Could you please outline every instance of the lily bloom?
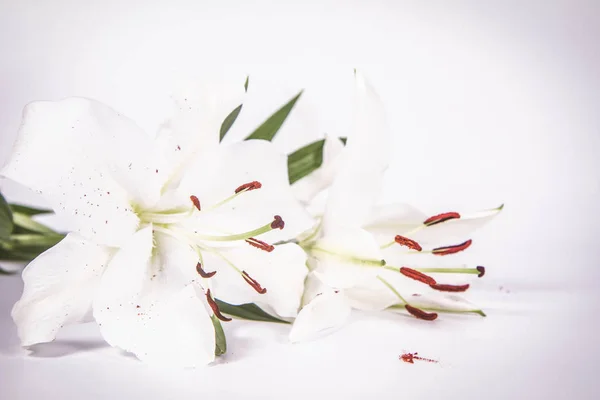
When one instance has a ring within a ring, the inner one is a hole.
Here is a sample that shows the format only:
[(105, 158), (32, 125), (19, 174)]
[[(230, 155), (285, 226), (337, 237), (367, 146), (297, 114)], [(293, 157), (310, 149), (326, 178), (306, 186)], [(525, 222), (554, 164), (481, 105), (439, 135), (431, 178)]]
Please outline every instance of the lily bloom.
[(281, 317), (294, 317), (299, 307), (307, 272), (304, 251), (294, 243), (273, 247), (272, 242), (293, 237), (310, 227), (310, 218), (295, 200), (289, 187), (285, 157), (277, 152), (269, 142), (254, 140), (223, 146), (218, 144), (221, 123), (231, 110), (239, 105), (243, 93), (242, 81), (230, 86), (213, 83), (176, 95), (174, 115), (153, 136), (142, 131), (135, 123), (104, 104), (84, 98), (69, 98), (60, 101), (31, 103), (25, 108), (21, 127), (11, 158), (0, 174), (42, 193), (58, 215), (69, 223), (70, 231), (62, 241), (32, 261), (23, 272), (24, 292), (11, 311), (23, 346), (52, 341), (63, 326), (84, 322), (90, 312), (107, 342), (148, 362), (188, 367), (210, 363), (215, 357), (215, 319), (230, 320), (219, 311), (215, 298), (234, 304), (253, 302), (266, 305)]
[[(422, 320), (435, 320), (439, 311), (484, 313), (455, 293), (467, 291), (469, 284), (451, 284), (444, 280), (450, 274), (467, 274), (483, 276), (485, 269), (480, 266), (472, 268), (462, 265), (439, 266), (439, 259), (449, 259), (470, 247), (473, 241), (465, 237), (494, 217), (503, 207), (472, 214), (449, 212), (431, 217), (410, 206), (403, 204), (377, 205), (383, 176), (389, 161), (389, 148), (384, 111), (379, 98), (366, 80), (357, 72), (354, 120), (354, 134), (348, 138), (346, 148), (328, 156), (336, 163), (334, 176), (323, 174), (305, 185), (314, 188), (330, 186), (322, 215), (317, 214), (317, 222), (314, 228), (297, 238), (297, 242), (308, 252), (311, 271), (307, 280), (302, 309), (295, 321), (289, 338), (294, 342), (309, 339), (337, 328), (346, 320), (352, 308), (366, 310), (400, 309)], [(310, 205), (311, 196), (318, 190), (313, 190), (301, 200)], [(323, 165), (326, 170), (335, 166)]]

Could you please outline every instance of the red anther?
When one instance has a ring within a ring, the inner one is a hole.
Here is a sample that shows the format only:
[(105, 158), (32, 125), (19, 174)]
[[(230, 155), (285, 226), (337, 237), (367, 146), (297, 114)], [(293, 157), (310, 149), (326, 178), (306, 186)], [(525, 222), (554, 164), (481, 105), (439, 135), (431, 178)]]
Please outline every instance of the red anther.
[(262, 185), (259, 181), (253, 181), (242, 185), (238, 187), (235, 191), (236, 194), (242, 191), (249, 191), (257, 189), (261, 189)]
[(201, 277), (204, 278), (210, 278), (216, 274), (218, 272), (214, 271), (210, 272), (206, 272), (204, 271), (200, 262), (198, 262), (196, 268), (196, 270)]
[(456, 219), (460, 218), (460, 214), (456, 212), (446, 212), (448, 213), (444, 213), (437, 215), (433, 216), (427, 219), (422, 223), (425, 225), (430, 226), (444, 222), (452, 219)]
[(225, 317), (220, 311), (219, 307), (215, 301), (212, 297), (210, 291), (210, 289), (207, 289), (206, 294), (206, 296), (208, 303), (216, 317), (220, 320), (226, 322), (228, 322), (232, 320), (232, 318)]
[(415, 241), (411, 239), (404, 237), (400, 235), (396, 235), (394, 241), (399, 244), (405, 246), (409, 248), (417, 251), (421, 251), (422, 247)]
[(400, 356), (400, 359), (405, 362), (414, 364), (414, 360), (418, 360), (425, 361), (433, 363), (437, 363), (438, 361), (431, 359), (420, 357), (419, 357), (417, 352), (413, 353), (406, 353)]
[(447, 246), (436, 248), (431, 251), (435, 255), (439, 255), (439, 256), (452, 254), (460, 252), (468, 248), (472, 244), (472, 240), (470, 239), (458, 245)]
[(201, 207), (200, 202), (197, 196), (191, 194), (190, 199), (198, 211), (201, 211)]
[(267, 289), (262, 287), (256, 280), (251, 277), (250, 277), (248, 273), (244, 271), (242, 271), (242, 276), (247, 283), (260, 294), (265, 294), (267, 291)]
[(485, 274), (485, 267), (483, 266), (478, 266), (476, 267), (477, 271), (479, 271), (478, 277), (480, 278), (484, 276)]
[(273, 229), (277, 229), (278, 227), (281, 231), (284, 228), (285, 224), (285, 223), (279, 215), (275, 215), (274, 217), (274, 221), (272, 222), (271, 227)]
[(249, 238), (244, 241), (255, 247), (264, 251), (271, 252), (274, 250), (274, 246), (264, 242), (255, 238)]
[(430, 286), (431, 288), (439, 291), (452, 292), (463, 292), (469, 289), (470, 285), (468, 284), (461, 285), (439, 284), (431, 284)]
[(410, 278), (426, 284), (429, 285), (434, 285), (437, 283), (434, 278), (431, 277), (419, 271), (406, 267), (401, 267), (400, 269), (400, 273)]
[(409, 363), (414, 364), (414, 355), (411, 353), (406, 353), (402, 355), (401, 354), (400, 359), (403, 361)]
[(430, 321), (437, 319), (438, 315), (437, 313), (429, 313), (422, 310), (418, 308), (412, 306), (406, 303), (405, 307), (408, 312), (414, 316), (419, 319)]

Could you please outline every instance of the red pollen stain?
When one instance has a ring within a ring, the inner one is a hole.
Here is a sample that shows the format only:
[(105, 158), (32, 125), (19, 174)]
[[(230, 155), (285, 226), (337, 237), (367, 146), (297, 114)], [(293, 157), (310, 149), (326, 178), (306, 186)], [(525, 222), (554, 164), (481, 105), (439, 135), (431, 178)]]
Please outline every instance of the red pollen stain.
[(479, 271), (478, 277), (480, 278), (484, 276), (485, 274), (485, 267), (483, 266), (478, 266), (477, 265), (476, 270)]
[(430, 226), (444, 222), (453, 219), (458, 219), (460, 218), (460, 214), (456, 212), (446, 212), (448, 213), (444, 213), (437, 215), (433, 216), (427, 219), (422, 223), (425, 225)]
[(256, 280), (251, 277), (250, 277), (248, 273), (244, 271), (242, 271), (242, 276), (247, 283), (256, 291), (260, 294), (265, 294), (267, 291), (267, 289), (262, 287)]
[(267, 252), (271, 252), (274, 250), (274, 246), (264, 242), (255, 238), (249, 238), (245, 240), (245, 241), (252, 246)]
[(263, 186), (260, 182), (256, 181), (251, 181), (253, 182), (246, 183), (242, 185), (235, 189), (236, 194), (242, 191), (249, 191), (257, 189), (259, 189)]
[(465, 250), (470, 247), (472, 243), (471, 239), (468, 240), (458, 245), (447, 246), (436, 248), (431, 251), (435, 255), (441, 256), (445, 255), (454, 254), (462, 251)]
[(271, 228), (274, 229), (278, 229), (282, 230), (285, 226), (285, 223), (279, 215), (275, 215), (274, 217), (274, 221), (271, 224)]
[(181, 149), (181, 148), (178, 144), (177, 149), (179, 152)]
[(400, 235), (396, 235), (394, 239), (395, 242), (401, 245), (417, 251), (421, 251), (422, 247), (415, 241), (411, 239), (404, 237)]
[(430, 286), (431, 288), (439, 291), (450, 292), (463, 292), (469, 289), (470, 285), (468, 284), (461, 285), (439, 284), (431, 284)]
[(200, 202), (197, 196), (191, 194), (190, 199), (195, 207), (198, 211), (201, 211), (201, 207)]
[(429, 313), (422, 310), (418, 308), (412, 306), (406, 303), (405, 307), (408, 312), (412, 315), (419, 319), (430, 321), (437, 319), (438, 315), (437, 313)]
[(438, 363), (438, 361), (432, 359), (420, 357), (417, 352), (413, 353), (406, 353), (401, 355), (400, 358), (403, 361), (409, 363), (414, 364), (414, 360), (419, 360), (434, 363)]
[(400, 273), (414, 280), (424, 283), (428, 285), (433, 285), (437, 283), (434, 278), (431, 277), (419, 271), (406, 267), (401, 267), (400, 269)]
[(196, 270), (199, 275), (203, 278), (210, 278), (216, 274), (218, 272), (216, 271), (208, 272), (204, 271), (200, 262), (198, 262), (196, 266)]
[(207, 289), (206, 294), (207, 301), (213, 312), (218, 319), (225, 322), (228, 322), (232, 320), (232, 318), (225, 317), (221, 312), (217, 304), (211, 295), (210, 289)]

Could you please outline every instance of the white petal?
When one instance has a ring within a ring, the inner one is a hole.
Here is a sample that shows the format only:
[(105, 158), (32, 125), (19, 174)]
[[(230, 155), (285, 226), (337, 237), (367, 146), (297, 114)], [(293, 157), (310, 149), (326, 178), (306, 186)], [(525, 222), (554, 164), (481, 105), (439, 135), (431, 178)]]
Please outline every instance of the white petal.
[(12, 316), (17, 326), (22, 345), (27, 346), (54, 340), (60, 328), (83, 320), (91, 306), (93, 297), (105, 267), (114, 251), (106, 247), (96, 245), (72, 233), (55, 246), (34, 259), (23, 271), (24, 289), (21, 299), (16, 303), (12, 311)]
[(479, 307), (460, 296), (456, 295), (433, 293), (429, 293), (427, 294), (423, 294), (410, 296), (407, 300), (415, 307), (432, 310), (433, 311), (476, 312), (481, 310)]
[(132, 203), (142, 207), (158, 201), (161, 185), (164, 180), (163, 161), (147, 135), (131, 121), (99, 102), (81, 98), (70, 98), (55, 102), (34, 102), (25, 107), (22, 125), (10, 161), (2, 171), (3, 175), (29, 187), (44, 195), (58, 214), (69, 221), (74, 230), (94, 241), (110, 245), (118, 245), (136, 230), (138, 220), (132, 209)]
[(460, 213), (462, 218), (450, 220), (430, 226), (423, 225), (424, 221), (429, 217), (412, 207), (401, 203), (394, 205), (389, 205), (378, 208), (364, 229), (375, 235), (380, 242), (389, 242), (397, 235), (404, 235), (422, 244), (449, 245), (462, 242), (473, 232), (489, 222), (502, 210), (502, 206), (495, 209), (485, 210), (473, 214)]
[(349, 137), (347, 147), (334, 182), (329, 193), (329, 197), (323, 221), (325, 234), (338, 227), (362, 227), (366, 222), (379, 195), (382, 183), (382, 175), (388, 164), (389, 145), (387, 141), (387, 133), (384, 110), (380, 100), (371, 87), (360, 74), (356, 76), (356, 108), (354, 114), (354, 135)]
[[(189, 278), (175, 262), (182, 259), (178, 253), (192, 251), (185, 243), (160, 241), (161, 246), (153, 250), (152, 227), (146, 227), (135, 234), (131, 240), (115, 255), (104, 275), (94, 303), (94, 316), (100, 327), (102, 335), (109, 344), (134, 354), (142, 360), (152, 363), (185, 367), (193, 367), (206, 364), (214, 360), (215, 335), (204, 294), (194, 282), (190, 282)], [(193, 253), (188, 253), (182, 260), (193, 260)]]
[(353, 308), (368, 311), (377, 311), (385, 309), (395, 304), (401, 303), (400, 299), (380, 281), (376, 279), (371, 279), (345, 291), (345, 293), (349, 303)]
[(364, 227), (364, 228), (383, 242), (389, 242), (397, 235), (408, 232), (423, 225), (423, 221), (427, 220), (427, 215), (423, 213), (414, 207), (405, 203), (394, 203), (375, 207)]
[(293, 191), (297, 199), (301, 202), (306, 205), (310, 204), (311, 202), (318, 193), (330, 186), (338, 170), (341, 160), (340, 155), (345, 146), (339, 138), (326, 135), (323, 150), (323, 159), (321, 167), (293, 184)]
[(230, 304), (260, 303), (269, 305), (276, 314), (284, 318), (296, 316), (300, 307), (304, 286), (304, 282), (308, 272), (306, 265), (306, 254), (300, 247), (294, 244), (279, 245), (270, 253), (254, 248), (249, 245), (245, 245), (231, 250), (223, 250), (222, 255), (240, 270), (245, 271), (264, 288), (268, 291), (264, 294), (260, 294), (248, 284), (240, 274), (221, 258), (213, 256), (205, 255), (205, 269), (218, 272), (211, 280), (214, 285), (214, 296)]
[(316, 297), (307, 305), (301, 310), (292, 327), (289, 337), (292, 343), (310, 340), (329, 334), (340, 328), (347, 320), (351, 313), (351, 309), (346, 300), (342, 291), (338, 292), (330, 291)]
[(244, 82), (247, 77), (240, 75), (232, 76), (222, 75), (212, 75), (208, 78), (200, 81), (182, 83), (173, 95), (174, 105), (173, 116), (161, 128), (157, 136), (157, 142), (160, 146), (172, 165), (171, 186), (175, 187), (188, 165), (194, 161), (200, 153), (208, 153), (214, 150), (219, 143), (221, 125), (227, 115), (242, 103), (244, 95)]
[[(272, 241), (292, 238), (312, 227), (312, 219), (292, 194), (287, 175), (287, 158), (279, 153), (271, 143), (260, 140), (251, 140), (226, 146), (222, 146), (198, 159), (196, 163), (187, 170), (180, 189), (189, 195), (196, 195), (201, 202), (203, 211), (199, 217), (203, 220), (198, 222), (198, 229), (204, 226), (216, 226), (224, 232), (239, 233), (254, 230), (272, 221), (275, 215), (280, 215), (285, 222), (285, 229), (277, 230), (260, 237), (261, 240)], [(262, 184), (262, 188), (246, 192), (214, 210), (210, 211), (211, 206), (233, 195), (238, 186), (257, 180)], [(195, 222), (191, 220), (185, 223), (193, 224)]]
[(382, 269), (383, 262), (382, 253), (379, 246), (368, 232), (360, 229), (347, 229), (332, 235), (326, 236), (316, 241), (310, 252), (311, 256), (316, 258), (318, 262), (315, 272), (319, 278), (331, 287), (340, 288), (350, 288), (367, 279), (376, 277)]

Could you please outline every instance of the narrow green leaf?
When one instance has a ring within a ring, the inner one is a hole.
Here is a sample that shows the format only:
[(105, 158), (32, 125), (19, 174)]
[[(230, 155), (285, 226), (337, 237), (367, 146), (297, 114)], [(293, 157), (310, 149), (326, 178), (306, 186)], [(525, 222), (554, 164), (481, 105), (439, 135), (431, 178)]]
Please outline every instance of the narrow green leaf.
[(49, 214), (54, 212), (52, 210), (44, 209), (40, 209), (32, 207), (16, 204), (9, 204), (10, 208), (12, 209), (13, 213), (18, 213), (16, 212), (30, 216), (42, 214)]
[[(292, 184), (318, 169), (323, 164), (323, 151), (325, 139), (322, 139), (309, 144), (297, 150), (288, 156), (288, 175), (290, 184)], [(347, 137), (340, 137), (339, 139), (345, 146)]]
[(245, 92), (247, 92), (249, 83), (249, 76), (247, 76), (244, 85)]
[(301, 91), (286, 104), (273, 114), (260, 126), (244, 140), (257, 139), (261, 139), (271, 141), (275, 136), (287, 118), (291, 111), (303, 92)]
[(14, 228), (13, 221), (12, 212), (9, 206), (4, 197), (0, 193), (0, 240), (4, 239), (8, 239)]
[[(16, 227), (22, 228), (19, 233), (38, 233), (57, 234), (57, 232), (50, 228), (42, 224), (35, 221), (29, 216), (25, 214), (13, 211), (13, 222)], [(15, 228), (15, 233), (17, 233), (16, 230)]]
[(259, 321), (283, 323), (289, 323), (279, 319), (267, 313), (253, 303), (238, 305), (232, 305), (217, 299), (216, 300), (218, 305), (221, 312), (226, 314), (244, 319)]
[(225, 334), (220, 321), (215, 315), (212, 315), (211, 318), (215, 331), (215, 355), (218, 356), (225, 354), (227, 349), (226, 343), (226, 339)]
[(243, 105), (240, 105), (232, 111), (225, 119), (222, 124), (220, 130), (220, 141), (222, 141), (224, 137), (230, 129), (241, 111)]
[(321, 138), (321, 140), (311, 143), (297, 150), (288, 156), (288, 169), (289, 183), (292, 184), (319, 168), (322, 164), (323, 160), (323, 149), (325, 140)]

